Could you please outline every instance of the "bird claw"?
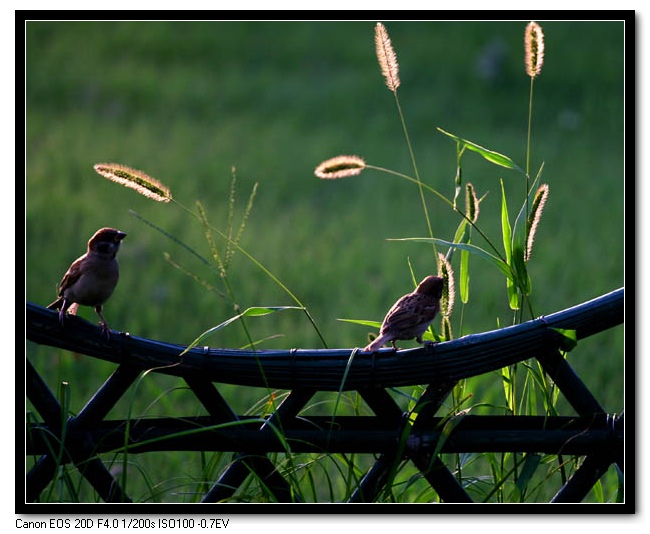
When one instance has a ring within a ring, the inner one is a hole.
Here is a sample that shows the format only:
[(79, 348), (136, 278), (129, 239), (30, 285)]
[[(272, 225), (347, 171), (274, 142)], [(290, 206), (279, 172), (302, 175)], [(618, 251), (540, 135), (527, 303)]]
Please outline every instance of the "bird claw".
[(107, 340), (110, 340), (111, 336), (111, 330), (108, 325), (104, 322), (100, 322), (99, 324), (100, 324), (102, 330), (102, 334), (106, 337)]

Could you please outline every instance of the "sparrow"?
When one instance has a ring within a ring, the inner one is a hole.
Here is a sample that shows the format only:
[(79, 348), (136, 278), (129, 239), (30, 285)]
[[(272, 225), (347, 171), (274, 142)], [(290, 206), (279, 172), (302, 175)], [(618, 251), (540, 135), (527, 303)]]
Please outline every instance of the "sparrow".
[(90, 239), (87, 244), (87, 252), (73, 262), (65, 274), (59, 286), (59, 298), (48, 306), (48, 309), (59, 310), (59, 323), (64, 326), (66, 311), (75, 314), (79, 305), (92, 306), (99, 317), (102, 329), (106, 336), (110, 338), (110, 330), (102, 313), (103, 305), (114, 291), (119, 278), (119, 268), (116, 255), (122, 241), (128, 234), (112, 228), (100, 228)]
[(366, 346), (363, 350), (367, 352), (375, 352), (387, 342), (390, 342), (396, 351), (395, 340), (406, 340), (415, 338), (418, 343), (423, 343), (422, 336), (439, 311), (444, 281), (440, 276), (428, 276), (420, 282), (415, 291), (401, 297), (389, 310), (381, 325), (379, 335), (376, 339)]

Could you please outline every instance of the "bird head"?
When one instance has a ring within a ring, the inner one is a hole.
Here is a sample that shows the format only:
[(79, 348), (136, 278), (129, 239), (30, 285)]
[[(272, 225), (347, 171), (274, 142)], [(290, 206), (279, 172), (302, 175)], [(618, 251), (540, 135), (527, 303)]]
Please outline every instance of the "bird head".
[(121, 241), (125, 238), (127, 234), (121, 231), (111, 228), (106, 227), (100, 229), (92, 236), (88, 242), (88, 249), (101, 254), (115, 254), (119, 248)]
[(427, 276), (418, 286), (414, 292), (433, 296), (435, 298), (441, 298), (443, 289), (444, 281), (443, 277), (433, 276)]

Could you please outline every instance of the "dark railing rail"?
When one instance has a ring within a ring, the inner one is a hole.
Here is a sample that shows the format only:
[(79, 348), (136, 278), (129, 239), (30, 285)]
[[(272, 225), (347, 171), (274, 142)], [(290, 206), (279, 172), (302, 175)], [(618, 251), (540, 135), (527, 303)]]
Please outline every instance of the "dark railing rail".
[[(264, 421), (252, 417), (244, 419), (245, 424), (233, 426), (216, 423), (211, 417), (138, 419), (132, 422), (127, 432), (125, 421), (102, 421), (91, 429), (73, 430), (67, 434), (70, 441), (89, 440), (98, 445), (93, 449), (96, 454), (119, 451), (127, 444), (130, 454), (169, 450), (186, 451), (239, 451), (252, 454), (279, 452), (383, 453), (391, 451), (399, 440), (399, 429), (374, 418), (359, 416), (337, 416), (333, 426), (331, 416), (301, 416), (299, 423), (282, 431), (282, 439), (272, 432), (261, 436), (258, 428)], [(610, 452), (623, 437), (623, 416), (614, 417), (605, 413), (591, 417), (495, 416), (465, 416), (457, 424), (451, 437), (445, 440), (440, 453), (477, 452), (534, 452), (548, 454), (580, 455)], [(442, 436), (441, 423), (445, 421), (440, 417), (430, 420), (431, 430), (412, 432), (408, 437), (407, 450), (423, 453), (433, 452)], [(51, 451), (51, 429), (46, 425), (31, 425), (27, 448), (27, 455), (43, 455)]]
[(57, 313), (27, 302), (27, 339), (37, 343), (61, 348), (120, 364), (125, 363), (144, 369), (161, 368), (159, 372), (176, 376), (197, 373), (213, 382), (282, 389), (306, 388), (328, 391), (351, 390), (368, 387), (393, 387), (427, 383), (436, 380), (457, 380), (490, 372), (539, 355), (559, 346), (561, 337), (553, 328), (576, 329), (578, 340), (623, 323), (623, 288), (566, 310), (518, 325), (484, 333), (465, 336), (448, 342), (395, 352), (390, 349), (383, 349), (373, 355), (358, 352), (351, 359), (352, 349), (306, 349), (254, 351), (227, 349), (195, 348), (179, 357), (186, 347), (142, 338), (125, 333), (114, 333), (109, 340), (98, 335), (98, 327), (80, 318), (70, 317), (65, 330), (60, 328)]
[[(437, 452), (529, 452), (586, 456), (584, 462), (558, 493), (552, 502), (579, 502), (612, 462), (623, 468), (624, 415), (607, 414), (559, 352), (564, 338), (555, 329), (574, 329), (579, 340), (624, 323), (624, 292), (622, 288), (574, 307), (515, 326), (398, 352), (387, 349), (370, 355), (353, 349), (247, 351), (201, 347), (184, 352), (186, 347), (115, 332), (107, 340), (100, 328), (80, 318), (71, 316), (62, 330), (57, 313), (28, 302), (26, 308), (26, 338), (32, 342), (65, 349), (118, 364), (117, 369), (77, 415), (68, 419), (63, 436), (61, 407), (28, 359), (26, 370), (26, 394), (43, 421), (26, 425), (26, 453), (40, 458), (27, 475), (26, 501), (34, 502), (53, 479), (57, 462), (74, 463), (106, 502), (131, 501), (97, 456), (102, 453), (119, 451), (127, 447), (130, 453), (170, 450), (234, 451), (240, 453), (203, 498), (204, 503), (230, 498), (252, 471), (263, 480), (279, 501), (294, 500), (289, 487), (265, 453), (278, 452), (362, 452), (380, 455), (350, 498), (350, 502), (371, 502), (380, 494), (394, 463), (402, 457), (410, 459), (445, 502), (471, 502), (465, 490), (437, 456)], [(535, 357), (576, 411), (578, 417), (496, 416), (461, 415), (439, 451), (441, 420), (434, 416), (458, 380), (492, 371)], [(139, 418), (128, 422), (103, 419), (138, 376), (145, 369), (183, 378), (210, 415), (202, 417)], [(236, 415), (213, 384), (223, 383), (291, 390), (274, 413), (263, 419)], [(317, 391), (357, 390), (376, 416), (296, 417)], [(384, 388), (429, 383), (413, 412), (418, 415), (410, 428), (406, 442), (400, 444), (406, 424), (403, 412)]]

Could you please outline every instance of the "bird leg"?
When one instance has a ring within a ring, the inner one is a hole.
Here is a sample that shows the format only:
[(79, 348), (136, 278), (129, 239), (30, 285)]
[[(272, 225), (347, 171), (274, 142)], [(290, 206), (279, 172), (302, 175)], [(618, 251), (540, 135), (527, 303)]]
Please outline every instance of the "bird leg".
[(61, 306), (59, 310), (59, 322), (61, 327), (64, 327), (65, 319), (67, 314), (76, 315), (78, 308), (78, 303), (72, 303), (68, 304), (67, 300), (63, 299)]
[(66, 312), (64, 307), (63, 305), (59, 311), (59, 323), (62, 328), (64, 325)]
[(102, 329), (103, 334), (105, 335), (108, 340), (111, 336), (111, 332), (109, 327), (102, 313), (102, 306), (101, 304), (94, 307), (94, 308), (96, 312), (100, 318), (100, 325)]
[(59, 312), (59, 323), (61, 327), (63, 327), (65, 322), (65, 318), (67, 311), (67, 310), (70, 305), (68, 304), (66, 299), (64, 298), (61, 304), (61, 306)]

